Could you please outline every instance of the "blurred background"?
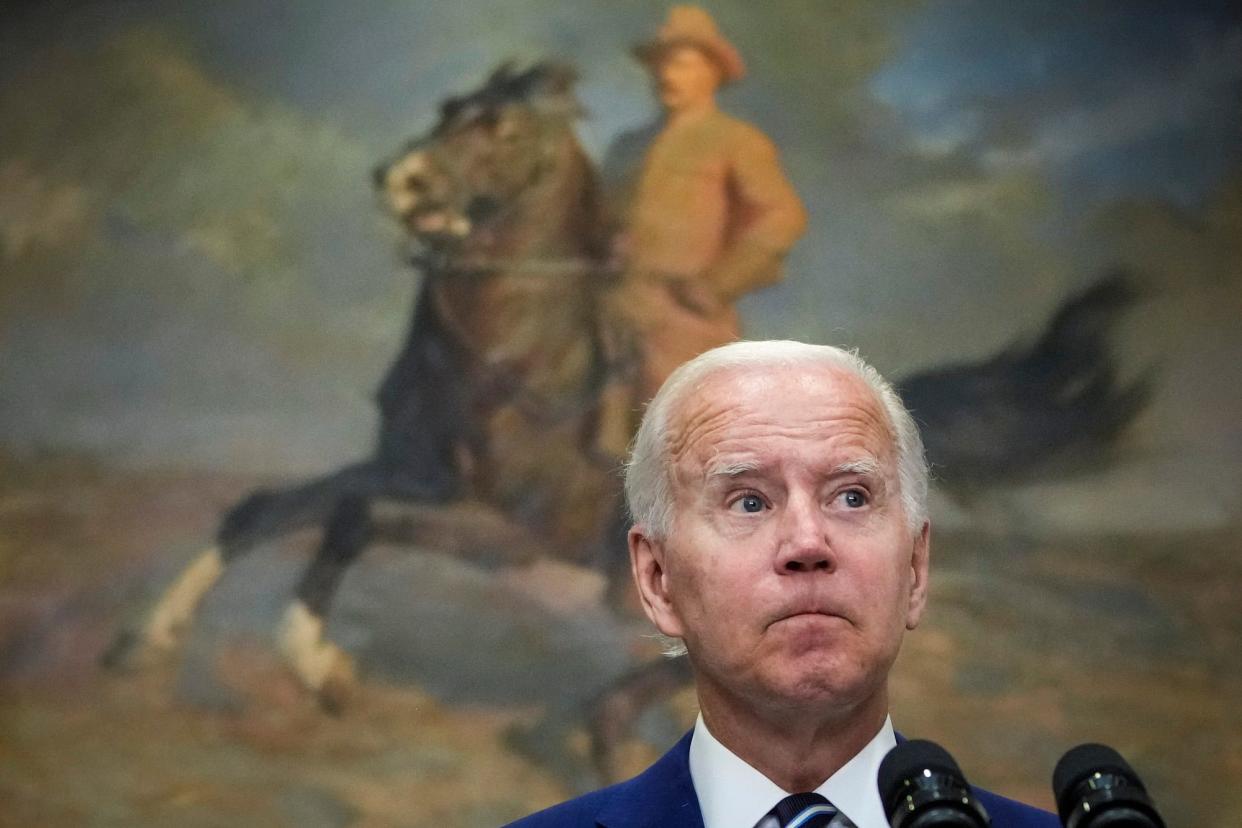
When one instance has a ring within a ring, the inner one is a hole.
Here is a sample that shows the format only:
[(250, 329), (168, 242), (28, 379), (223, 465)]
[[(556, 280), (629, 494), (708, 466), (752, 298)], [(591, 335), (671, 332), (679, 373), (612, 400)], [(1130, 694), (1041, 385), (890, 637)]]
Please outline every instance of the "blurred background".
[[(667, 3), (534, 0), (483, 2), (7, 2), (0, 31), (0, 802), (0, 825), (497, 825), (590, 785), (580, 705), (648, 651), (645, 626), (606, 609), (596, 572), (553, 563), (496, 572), (465, 561), (448, 543), (376, 547), (346, 576), (329, 631), (362, 665), (363, 693), (342, 716), (325, 715), (274, 655), (270, 636), (315, 540), (306, 534), (265, 546), (230, 570), (208, 600), (180, 659), (139, 675), (103, 674), (96, 665), (112, 634), (209, 541), (222, 512), (253, 487), (324, 473), (370, 452), (377, 422), (372, 393), (403, 340), (419, 277), (403, 257), (403, 233), (372, 192), (371, 169), (435, 123), (440, 100), (475, 88), (501, 60), (565, 59), (579, 69), (580, 141), (597, 161), (617, 135), (656, 114), (646, 75), (628, 51), (664, 21)], [(1242, 718), (1233, 702), (1242, 690), (1242, 138), (1242, 14), (1229, 2), (724, 1), (706, 5), (747, 61), (750, 76), (722, 94), (722, 107), (771, 135), (811, 218), (779, 284), (742, 301), (746, 334), (849, 345), (896, 379), (981, 360), (1037, 336), (1058, 305), (1116, 266), (1131, 272), (1143, 291), (1110, 338), (1119, 378), (1151, 377), (1152, 394), (1109, 452), (1089, 467), (933, 493), (933, 606), (896, 668), (894, 718), (899, 730), (946, 744), (973, 782), (1048, 807), (1050, 769), (1064, 750), (1088, 739), (1114, 744), (1137, 768), (1173, 826), (1242, 823)], [(685, 693), (644, 717), (625, 755), (636, 771), (670, 744), (695, 715)], [(556, 758), (521, 734), (555, 719)]]

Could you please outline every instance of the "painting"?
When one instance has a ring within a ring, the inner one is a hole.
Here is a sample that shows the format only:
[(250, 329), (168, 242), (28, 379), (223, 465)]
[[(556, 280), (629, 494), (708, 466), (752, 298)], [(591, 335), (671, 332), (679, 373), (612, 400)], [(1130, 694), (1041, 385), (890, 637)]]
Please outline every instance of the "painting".
[(733, 338), (792, 339), (854, 347), (897, 385), (923, 429), (932, 471), (932, 592), (929, 616), (907, 639), (891, 683), (896, 728), (948, 746), (972, 782), (1046, 808), (1056, 758), (1082, 741), (1113, 744), (1139, 771), (1172, 826), (1242, 822), (1242, 797), (1220, 782), (1242, 777), (1242, 669), (1242, 117), (1242, 14), (1227, 2), (713, 1), (696, 8), (657, 2), (157, 2), (136, 5), (66, 0), (7, 5), (0, 36), (0, 825), (495, 826), (646, 767), (695, 721), (686, 663), (665, 658), (630, 589), (619, 473), (642, 406), (677, 363)]

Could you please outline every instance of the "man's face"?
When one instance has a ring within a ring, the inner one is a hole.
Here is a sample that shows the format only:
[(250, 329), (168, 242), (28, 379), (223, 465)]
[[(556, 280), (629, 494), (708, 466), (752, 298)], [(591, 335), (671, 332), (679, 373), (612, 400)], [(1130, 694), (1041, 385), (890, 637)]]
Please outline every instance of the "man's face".
[(631, 531), (631, 551), (646, 610), (662, 633), (684, 638), (703, 695), (726, 696), (758, 710), (855, 710), (869, 702), (886, 704), (886, 678), (906, 630), (919, 623), (926, 596), (928, 529), (910, 530), (900, 497), (895, 451), (884, 411), (868, 387), (853, 375), (831, 367), (796, 366), (764, 371), (734, 371), (716, 375), (676, 413), (671, 437), (676, 513), (667, 539), (654, 541), (640, 526)]
[(720, 83), (720, 70), (712, 60), (699, 49), (693, 46), (676, 46), (667, 50), (658, 62), (655, 72), (658, 96), (663, 106), (670, 111), (685, 110), (711, 101)]

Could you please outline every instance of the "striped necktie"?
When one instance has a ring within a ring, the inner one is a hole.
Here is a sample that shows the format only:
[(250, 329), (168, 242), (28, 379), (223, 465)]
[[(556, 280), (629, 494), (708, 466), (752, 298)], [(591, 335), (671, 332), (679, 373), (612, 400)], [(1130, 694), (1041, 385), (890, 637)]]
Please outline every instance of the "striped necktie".
[(780, 801), (759, 824), (761, 826), (774, 825), (780, 828), (856, 828), (853, 822), (821, 795), (813, 792), (792, 794)]

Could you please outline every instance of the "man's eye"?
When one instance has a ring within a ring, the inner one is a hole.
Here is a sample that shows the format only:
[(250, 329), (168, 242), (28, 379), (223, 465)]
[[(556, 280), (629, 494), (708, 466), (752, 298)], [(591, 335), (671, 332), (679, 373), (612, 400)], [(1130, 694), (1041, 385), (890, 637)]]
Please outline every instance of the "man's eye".
[(734, 502), (733, 506), (734, 510), (739, 510), (746, 513), (758, 513), (766, 507), (763, 501), (758, 495), (744, 495)]
[(852, 509), (861, 508), (867, 504), (867, 498), (864, 492), (854, 489), (842, 493), (841, 497), (846, 506)]

